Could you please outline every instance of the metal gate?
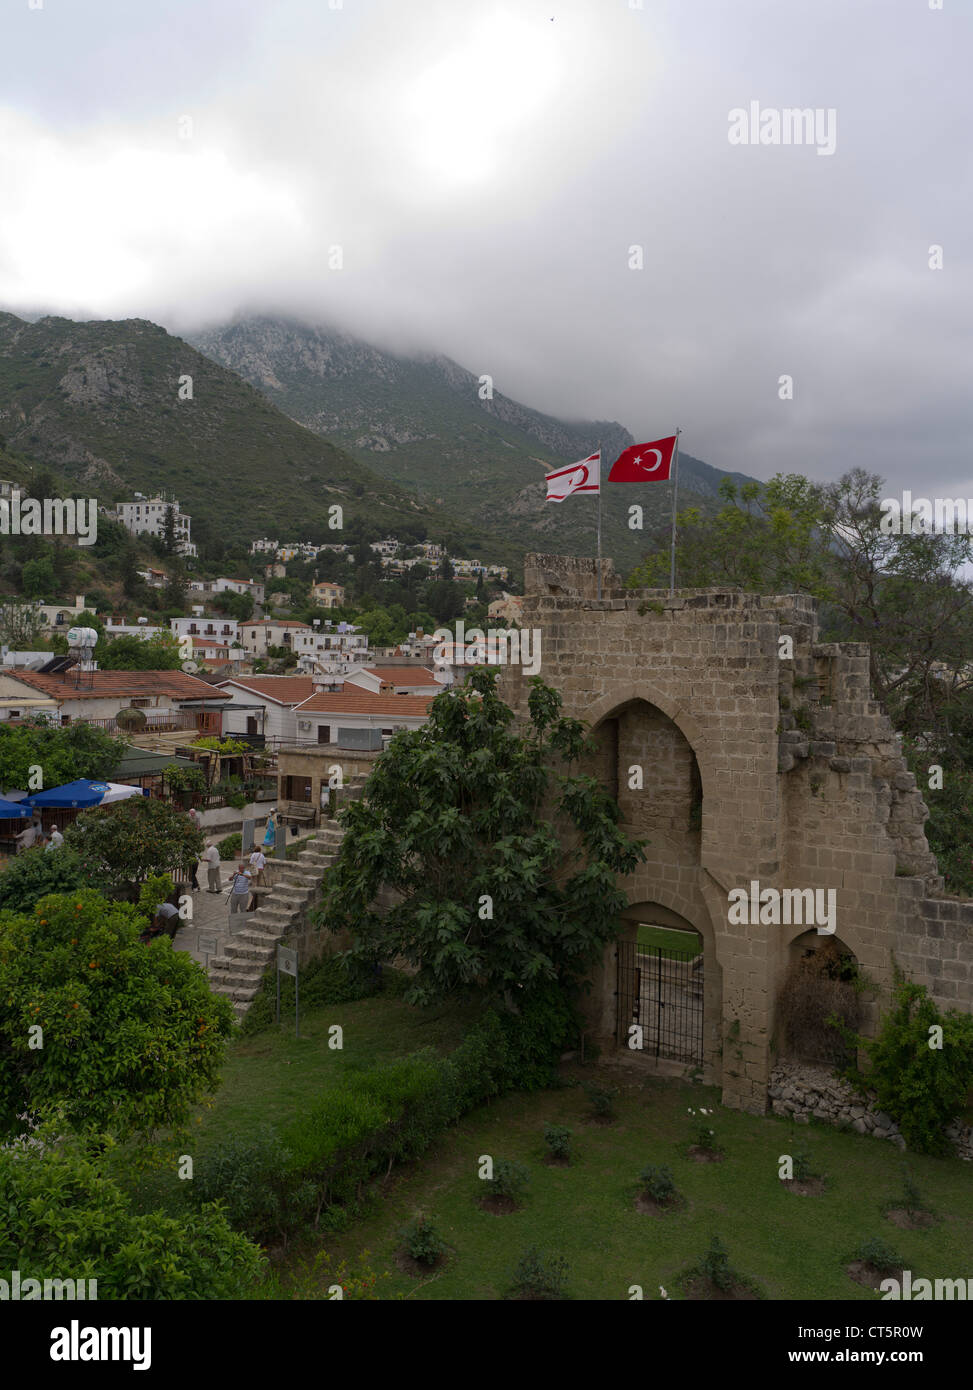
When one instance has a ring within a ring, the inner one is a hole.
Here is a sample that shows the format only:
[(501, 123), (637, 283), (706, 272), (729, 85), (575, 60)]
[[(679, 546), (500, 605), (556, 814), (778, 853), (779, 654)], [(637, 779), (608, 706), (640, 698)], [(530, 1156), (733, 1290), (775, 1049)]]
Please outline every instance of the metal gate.
[(703, 1062), (703, 951), (656, 947), (642, 947), (636, 941), (617, 945), (617, 1036), (621, 1046), (631, 1046), (633, 1024), (641, 1029), (641, 1050), (648, 1055), (699, 1064)]

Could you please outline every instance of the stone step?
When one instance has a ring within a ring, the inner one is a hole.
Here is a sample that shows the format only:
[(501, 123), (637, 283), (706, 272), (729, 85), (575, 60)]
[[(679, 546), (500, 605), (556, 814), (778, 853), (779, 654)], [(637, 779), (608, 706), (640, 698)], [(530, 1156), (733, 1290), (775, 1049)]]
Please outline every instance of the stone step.
[(212, 958), (209, 966), (218, 973), (218, 977), (225, 980), (229, 975), (244, 974), (248, 979), (257, 978), (261, 975), (266, 967), (266, 959), (262, 961), (241, 956), (233, 952), (224, 956)]
[[(233, 946), (237, 951), (249, 953), (256, 951), (262, 951), (267, 953), (268, 958), (273, 958), (276, 948), (284, 933), (276, 931), (272, 933), (245, 932), (233, 938)], [(221, 959), (220, 956), (213, 959)]]
[(257, 968), (253, 973), (241, 967), (221, 973), (218, 981), (222, 988), (221, 992), (231, 992), (235, 990), (249, 990), (251, 999), (257, 992), (263, 973), (263, 968)]
[(242, 1012), (246, 1010), (259, 990), (256, 986), (252, 987), (219, 983), (213, 986), (213, 992), (229, 997), (232, 1001), (241, 1003), (243, 1007)]

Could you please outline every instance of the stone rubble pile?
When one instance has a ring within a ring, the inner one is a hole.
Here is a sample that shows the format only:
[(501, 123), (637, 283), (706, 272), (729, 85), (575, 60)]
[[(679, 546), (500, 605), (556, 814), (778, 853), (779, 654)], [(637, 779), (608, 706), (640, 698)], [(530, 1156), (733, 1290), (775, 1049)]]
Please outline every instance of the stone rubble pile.
[[(905, 1142), (897, 1126), (888, 1115), (878, 1109), (875, 1096), (870, 1093), (865, 1099), (826, 1068), (803, 1064), (779, 1062), (773, 1071), (768, 1092), (773, 1113), (792, 1117), (799, 1123), (806, 1123), (811, 1116), (833, 1125), (848, 1124), (857, 1132), (892, 1141), (900, 1151), (906, 1148)], [(973, 1126), (962, 1126), (957, 1123), (947, 1129), (947, 1135), (956, 1147), (959, 1157), (973, 1161)]]

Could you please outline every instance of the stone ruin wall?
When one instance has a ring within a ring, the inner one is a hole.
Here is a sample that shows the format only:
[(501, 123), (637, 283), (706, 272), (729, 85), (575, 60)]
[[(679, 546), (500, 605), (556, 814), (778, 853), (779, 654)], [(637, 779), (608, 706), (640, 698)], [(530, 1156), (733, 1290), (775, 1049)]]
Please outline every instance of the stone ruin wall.
[[(803, 926), (730, 924), (727, 893), (757, 880), (764, 887), (836, 889), (838, 940), (879, 987), (879, 998), (864, 1026), (869, 1032), (889, 998), (894, 960), (942, 1006), (973, 1010), (973, 903), (947, 898), (923, 832), (927, 810), (887, 718), (870, 695), (867, 645), (817, 643), (815, 601), (805, 596), (763, 596), (716, 590), (627, 590), (606, 560), (602, 599), (596, 599), (595, 561), (535, 554), (527, 556), (523, 626), (542, 631), (541, 678), (562, 693), (565, 713), (584, 719), (597, 731), (600, 748), (592, 770), (618, 796), (629, 832), (648, 839), (647, 859), (623, 885), (631, 905), (653, 903), (654, 920), (689, 923), (702, 935), (705, 969), (705, 1078), (722, 1084), (725, 1104), (759, 1113), (766, 1110), (774, 1053), (776, 999)], [(587, 1013), (591, 1033), (603, 1045), (615, 1046), (615, 970), (613, 946), (595, 976)], [(504, 669), (501, 693), (512, 705), (525, 707), (528, 680), (514, 664)], [(692, 778), (703, 788), (701, 826), (692, 828)], [(644, 789), (628, 790), (627, 769), (634, 763), (644, 766)], [(793, 660), (779, 659), (781, 636), (793, 638)]]

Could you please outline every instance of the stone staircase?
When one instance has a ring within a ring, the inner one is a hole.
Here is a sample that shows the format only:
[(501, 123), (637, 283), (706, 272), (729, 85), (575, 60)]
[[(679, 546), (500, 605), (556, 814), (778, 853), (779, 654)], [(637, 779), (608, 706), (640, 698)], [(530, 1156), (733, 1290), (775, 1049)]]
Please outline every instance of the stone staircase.
[[(277, 946), (294, 929), (303, 925), (306, 912), (320, 901), (325, 873), (335, 862), (344, 832), (336, 820), (327, 819), (294, 860), (269, 860), (268, 867), (273, 864), (273, 884), (259, 909), (231, 919), (231, 923), (246, 922), (227, 941), (225, 953), (211, 958), (208, 966), (211, 989), (230, 998), (238, 1021), (242, 1021), (258, 991), (265, 969), (275, 960)], [(343, 788), (342, 801), (361, 794), (364, 777), (355, 779)]]

